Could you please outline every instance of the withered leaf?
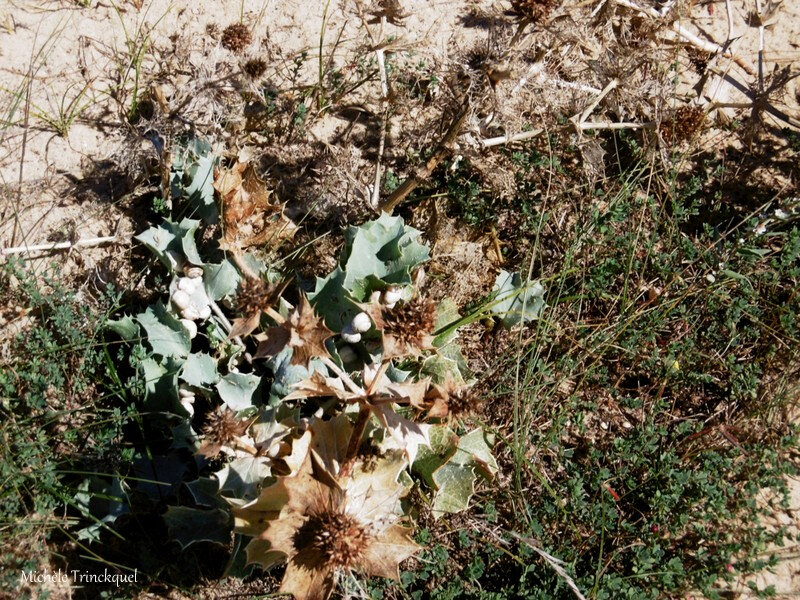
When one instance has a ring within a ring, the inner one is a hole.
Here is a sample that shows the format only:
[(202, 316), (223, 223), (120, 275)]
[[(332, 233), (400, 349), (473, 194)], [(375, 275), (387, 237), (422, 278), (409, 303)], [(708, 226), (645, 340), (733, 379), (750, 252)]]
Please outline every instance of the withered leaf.
[(316, 315), (312, 306), (305, 296), (301, 296), (299, 305), (290, 315), (288, 319), (279, 325), (270, 328), (262, 335), (256, 336), (260, 343), (254, 358), (276, 355), (288, 346), (293, 350), (291, 364), (296, 365), (301, 364), (306, 366), (313, 357), (330, 357), (324, 342), (334, 334), (324, 323), (323, 319)]

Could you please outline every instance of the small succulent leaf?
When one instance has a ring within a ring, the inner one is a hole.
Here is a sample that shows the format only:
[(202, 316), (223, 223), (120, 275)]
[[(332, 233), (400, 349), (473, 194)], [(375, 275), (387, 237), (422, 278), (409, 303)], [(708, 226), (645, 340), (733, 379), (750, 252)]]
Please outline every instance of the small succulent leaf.
[(215, 224), (218, 220), (218, 213), (214, 197), (213, 174), (217, 159), (212, 155), (210, 143), (200, 138), (194, 137), (183, 142), (174, 155), (170, 183), (173, 198), (180, 198), (189, 203), (195, 214), (207, 222)]
[(270, 459), (264, 456), (245, 456), (235, 458), (216, 473), (219, 483), (220, 493), (226, 496), (231, 496), (246, 501), (251, 501), (257, 498), (262, 484), (271, 474)]
[(493, 289), (495, 301), (490, 312), (501, 317), (503, 323), (506, 328), (538, 318), (544, 306), (544, 288), (539, 281), (524, 281), (519, 273), (510, 273), (502, 269), (496, 279)]
[(227, 511), (219, 509), (206, 510), (181, 506), (170, 506), (163, 516), (171, 539), (178, 542), (183, 550), (196, 542), (211, 542), (227, 546), (230, 542), (231, 532), (230, 516)]
[(95, 476), (90, 476), (82, 481), (74, 497), (75, 505), (82, 514), (92, 517), (93, 523), (77, 532), (77, 536), (79, 540), (99, 541), (101, 531), (105, 525), (112, 523), (120, 516), (130, 512), (129, 498), (119, 477), (112, 477), (110, 482), (103, 478)]
[(168, 312), (160, 300), (155, 304), (147, 308), (145, 312), (137, 315), (136, 319), (145, 330), (147, 335), (147, 340), (154, 354), (164, 357), (187, 357), (191, 348), (190, 335), (177, 318)]
[(128, 315), (124, 315), (120, 318), (115, 320), (111, 319), (107, 320), (105, 327), (116, 333), (125, 341), (132, 341), (138, 339), (140, 334), (140, 329), (134, 318)]
[(431, 449), (423, 448), (413, 466), (413, 470), (420, 475), (435, 493), (432, 505), (434, 519), (446, 513), (457, 512), (466, 509), (473, 494), (478, 475), (490, 480), (498, 470), (498, 466), (486, 441), (484, 432), (479, 428), (459, 438), (452, 430), (445, 426), (433, 426), (431, 433)]
[(226, 259), (220, 263), (208, 263), (203, 266), (203, 279), (206, 292), (208, 297), (216, 301), (235, 295), (237, 289), (239, 285), (240, 277), (238, 270), (230, 261)]
[(291, 348), (287, 348), (267, 362), (269, 368), (273, 371), (274, 377), (270, 392), (270, 403), (275, 404), (286, 398), (293, 390), (295, 385), (299, 383), (315, 372), (328, 373), (323, 362), (317, 359), (311, 360), (308, 367), (297, 364), (291, 364), (292, 352)]
[(235, 533), (234, 538), (233, 547), (230, 558), (223, 573), (222, 578), (228, 578), (245, 579), (253, 574), (254, 567), (248, 565), (246, 550), (245, 536)]
[(201, 222), (193, 219), (184, 218), (177, 224), (165, 219), (165, 224), (171, 231), (180, 245), (180, 249), (182, 253), (192, 265), (202, 266), (204, 263), (197, 249), (195, 239), (195, 234)]
[(429, 251), (427, 247), (417, 242), (420, 232), (412, 227), (405, 226), (401, 217), (393, 217), (384, 213), (376, 220), (368, 222), (358, 227), (350, 227), (345, 233), (346, 246), (342, 254), (342, 267), (345, 273), (343, 285), (357, 301), (364, 301), (372, 287), (366, 280), (370, 277), (374, 277), (386, 283), (403, 284), (411, 284), (410, 270), (429, 259)]
[(262, 378), (252, 374), (230, 373), (220, 379), (220, 381), (216, 384), (216, 388), (226, 406), (230, 409), (236, 412), (252, 407), (254, 400), (258, 399), (257, 391)]
[(207, 386), (215, 384), (219, 381), (220, 377), (217, 371), (217, 363), (210, 355), (202, 352), (190, 354), (181, 367), (180, 379), (192, 386), (207, 388)]
[(491, 480), (499, 468), (497, 463), (491, 452), (491, 448), (487, 442), (485, 433), (481, 428), (477, 428), (460, 438), (457, 451), (451, 460), (452, 463), (457, 465), (473, 467), (488, 480)]
[(210, 508), (219, 508), (226, 509), (227, 503), (219, 496), (219, 481), (215, 479), (206, 477), (201, 477), (193, 481), (184, 483), (191, 495), (195, 503), (199, 506)]
[(434, 383), (441, 384), (448, 380), (452, 380), (461, 383), (464, 381), (458, 362), (452, 359), (439, 354), (435, 354), (425, 359), (422, 365), (421, 374), (431, 377)]
[(434, 475), (438, 490), (433, 498), (432, 509), (433, 518), (437, 519), (446, 513), (456, 513), (467, 509), (475, 488), (475, 473), (471, 468), (447, 463), (439, 468)]

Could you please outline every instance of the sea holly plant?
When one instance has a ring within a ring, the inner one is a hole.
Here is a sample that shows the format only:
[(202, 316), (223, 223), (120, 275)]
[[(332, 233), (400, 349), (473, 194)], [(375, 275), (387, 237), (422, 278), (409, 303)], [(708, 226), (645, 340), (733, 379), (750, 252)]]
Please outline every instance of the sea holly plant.
[[(195, 504), (171, 506), (164, 515), (166, 525), (182, 548), (200, 541), (226, 544), (235, 533), (231, 572), (244, 563), (266, 567), (287, 563), (280, 590), (299, 598), (328, 598), (342, 570), (397, 579), (399, 563), (419, 550), (411, 538), (413, 523), (403, 499), (415, 485), (428, 497), (433, 518), (466, 509), (480, 479), (490, 480), (499, 469), (491, 452), (491, 439), (480, 427), (465, 431), (461, 417), (475, 409), (478, 400), (470, 388), (474, 379), (458, 346), (458, 327), (490, 313), (510, 327), (536, 318), (543, 307), (543, 287), (502, 271), (493, 292), (479, 311), (462, 317), (451, 300), (436, 302), (425, 296), (424, 265), (430, 254), (417, 231), (389, 214), (347, 231), (338, 266), (326, 277), (308, 283), (268, 268), (252, 241), (253, 230), (226, 232), (226, 210), (240, 211), (253, 197), (266, 207), (268, 196), (249, 166), (240, 161), (226, 170), (195, 145), (188, 149), (172, 179), (175, 205), (203, 208), (201, 219), (167, 220), (137, 236), (171, 274), (166, 300), (110, 324), (118, 334), (136, 344), (146, 410), (169, 424), (174, 435), (173, 448), (189, 449), (195, 454), (201, 477), (185, 483)], [(198, 231), (221, 214), (222, 235), (211, 248), (197, 242)], [(283, 224), (282, 210), (269, 203), (270, 212)]]

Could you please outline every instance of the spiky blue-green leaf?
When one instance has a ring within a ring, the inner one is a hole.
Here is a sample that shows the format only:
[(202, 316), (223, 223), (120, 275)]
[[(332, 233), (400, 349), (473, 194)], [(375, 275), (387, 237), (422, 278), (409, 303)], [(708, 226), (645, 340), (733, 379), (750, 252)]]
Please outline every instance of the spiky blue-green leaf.
[(544, 288), (539, 281), (523, 280), (519, 273), (510, 273), (502, 269), (496, 279), (493, 289), (493, 296), (492, 313), (501, 317), (504, 325), (509, 327), (532, 320), (539, 316), (544, 306)]
[(257, 393), (261, 378), (253, 374), (233, 373), (229, 373), (220, 379), (216, 386), (221, 398), (228, 408), (236, 412), (252, 407), (254, 402), (258, 398)]
[(153, 354), (165, 357), (185, 357), (190, 353), (191, 343), (188, 331), (182, 325), (178, 319), (167, 311), (160, 299), (156, 304), (149, 306), (144, 312), (137, 315), (136, 319), (146, 332), (147, 342), (151, 348)]
[(231, 262), (227, 259), (218, 264), (210, 263), (203, 266), (203, 270), (204, 274), (203, 279), (206, 292), (209, 297), (214, 300), (220, 300), (228, 296), (234, 295), (239, 284), (240, 276), (237, 270)]
[(201, 352), (189, 355), (182, 366), (180, 374), (180, 379), (192, 386), (201, 387), (206, 387), (217, 383), (220, 378), (217, 368), (217, 363), (210, 355)]
[(226, 546), (230, 543), (232, 528), (232, 520), (229, 512), (221, 509), (200, 509), (182, 506), (170, 506), (163, 516), (171, 540), (177, 541), (183, 549), (197, 542), (212, 542)]

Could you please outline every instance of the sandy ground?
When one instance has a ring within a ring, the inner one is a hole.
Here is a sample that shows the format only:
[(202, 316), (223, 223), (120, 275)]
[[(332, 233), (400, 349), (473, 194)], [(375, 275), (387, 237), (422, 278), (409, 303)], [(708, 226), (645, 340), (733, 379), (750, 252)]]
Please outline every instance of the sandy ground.
[[(134, 85), (138, 51), (144, 43), (139, 74), (141, 87), (156, 78), (170, 106), (181, 98), (182, 89), (200, 78), (210, 79), (239, 60), (207, 32), (242, 19), (253, 27), (253, 39), (245, 54), (279, 56), (289, 62), (304, 51), (313, 56), (318, 50), (324, 20), (325, 48), (350, 49), (362, 41), (353, 1), (332, 0), (327, 10), (321, 0), (220, 0), (213, 2), (146, 0), (115, 3), (103, 0), (0, 0), (0, 190), (4, 202), (0, 208), (0, 248), (119, 235), (120, 246), (84, 249), (57, 256), (64, 269), (100, 270), (111, 255), (124, 257), (125, 242), (136, 229), (135, 218), (127, 209), (127, 202), (143, 178), (133, 170), (124, 186), (113, 179), (105, 165), (122, 163), (134, 151), (159, 163), (153, 143), (122, 121)], [(793, 65), (800, 57), (800, 2), (764, 3), (760, 29), (754, 15), (755, 1), (734, 0), (687, 3), (679, 23), (704, 44), (730, 44), (735, 59), (718, 55), (710, 61), (717, 71), (705, 84), (699, 102), (745, 103), (749, 97), (735, 83), (746, 86), (758, 80), (759, 46), (763, 35), (762, 71), (767, 87), (775, 70)], [(509, 3), (477, 0), (402, 0), (407, 16), (401, 28), (387, 23), (387, 30), (424, 60), (439, 66), (457, 62), (467, 47), (491, 35), (491, 28), (468, 27), (467, 14), (503, 14)], [(781, 549), (781, 567), (756, 578), (759, 586), (774, 585), (779, 596), (800, 599), (800, 551), (796, 546)], [(797, 116), (800, 96), (797, 80), (793, 80), (779, 98), (769, 98), (783, 111)], [(800, 513), (800, 482), (793, 481), (792, 510), (776, 514), (776, 519), (797, 530)], [(312, 129), (323, 144), (330, 143), (341, 132), (341, 123), (321, 120)], [(512, 72), (500, 93), (510, 95), (531, 73)], [(214, 108), (190, 103), (187, 110), (202, 122)], [(304, 68), (303, 77), (313, 80), (316, 64), (312, 59)], [(769, 124), (782, 128), (786, 123), (767, 115)], [(604, 83), (589, 79), (586, 85), (603, 87)], [(561, 18), (569, 17), (570, 7), (560, 9)], [(330, 60), (347, 60), (343, 50)], [(173, 80), (163, 80), (165, 71), (175, 74)], [(686, 80), (680, 84), (690, 88), (697, 80)], [(355, 185), (353, 195), (365, 194)], [(606, 0), (595, 4), (599, 12)]]

